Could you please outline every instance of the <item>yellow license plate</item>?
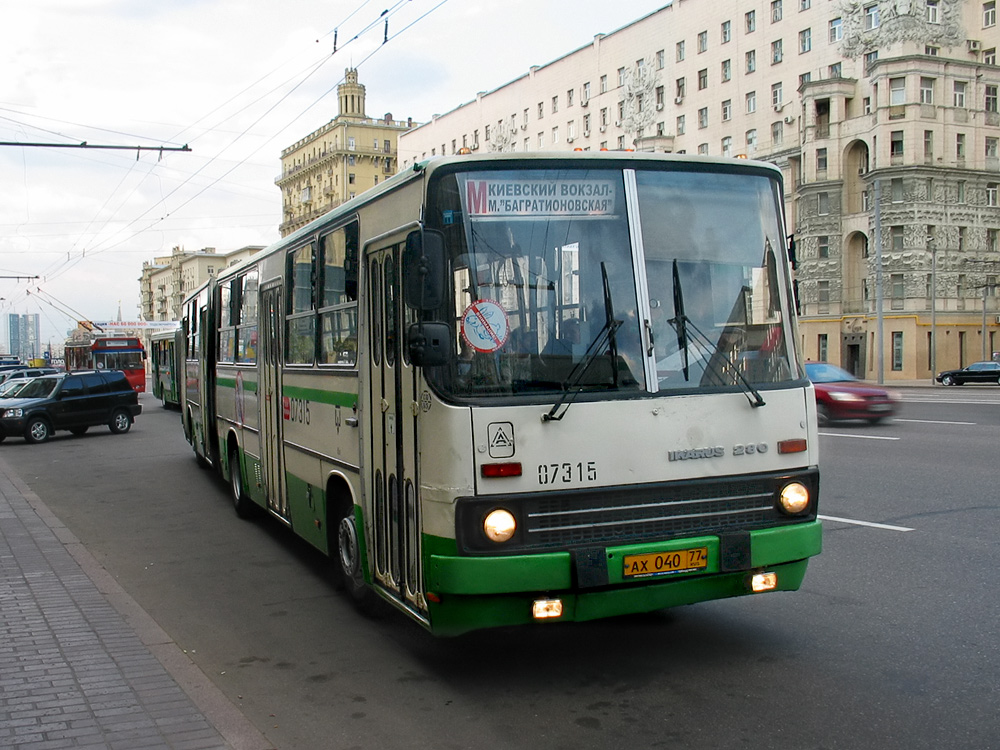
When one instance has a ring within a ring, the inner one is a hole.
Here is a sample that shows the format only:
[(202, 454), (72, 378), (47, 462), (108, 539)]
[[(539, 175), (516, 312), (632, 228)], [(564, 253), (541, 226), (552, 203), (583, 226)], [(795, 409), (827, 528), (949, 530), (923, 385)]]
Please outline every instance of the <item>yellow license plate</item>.
[(707, 567), (708, 559), (708, 547), (693, 548), (671, 551), (624, 556), (624, 563), (623, 574), (625, 578), (640, 578), (700, 570)]

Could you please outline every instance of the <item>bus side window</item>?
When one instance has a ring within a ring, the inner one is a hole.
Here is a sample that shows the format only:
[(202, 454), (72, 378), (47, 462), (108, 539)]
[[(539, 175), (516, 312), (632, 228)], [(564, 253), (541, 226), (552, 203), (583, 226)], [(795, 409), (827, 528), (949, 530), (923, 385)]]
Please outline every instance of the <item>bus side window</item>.
[(355, 365), (357, 357), (357, 297), (359, 253), (359, 225), (355, 221), (323, 237), (318, 265), (321, 278), (317, 281), (321, 291), (317, 295), (320, 323), (320, 362), (328, 364)]
[(315, 269), (314, 264), (314, 245), (310, 243), (299, 248), (289, 251), (287, 255), (288, 301), (286, 323), (286, 363), (312, 365), (315, 359), (315, 337), (316, 315), (314, 300)]
[(258, 316), (257, 305), (258, 272), (255, 267), (241, 277), (241, 292), (240, 297), (241, 303), (238, 330), (238, 361), (248, 364), (256, 364), (257, 334), (257, 320)]

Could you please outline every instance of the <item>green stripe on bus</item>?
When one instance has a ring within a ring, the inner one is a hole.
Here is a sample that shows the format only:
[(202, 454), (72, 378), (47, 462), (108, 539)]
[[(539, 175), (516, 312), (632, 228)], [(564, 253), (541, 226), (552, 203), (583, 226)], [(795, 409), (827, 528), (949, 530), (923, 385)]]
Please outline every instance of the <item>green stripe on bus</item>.
[[(218, 378), (217, 383), (219, 387), (223, 387), (235, 389), (237, 380), (234, 378)], [(243, 381), (243, 390), (250, 392), (257, 392), (257, 385), (256, 381), (248, 381)]]
[(282, 394), (287, 397), (337, 406), (354, 407), (358, 400), (358, 393), (348, 393), (318, 389), (289, 386), (283, 386)]

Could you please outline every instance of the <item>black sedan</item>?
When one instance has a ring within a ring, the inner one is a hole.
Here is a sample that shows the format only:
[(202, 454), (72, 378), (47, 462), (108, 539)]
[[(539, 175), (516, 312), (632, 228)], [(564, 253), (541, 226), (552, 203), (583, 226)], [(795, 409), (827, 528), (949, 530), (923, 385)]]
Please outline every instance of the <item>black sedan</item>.
[(975, 383), (1000, 384), (1000, 362), (984, 361), (971, 364), (961, 369), (944, 371), (936, 375), (936, 381), (947, 386)]

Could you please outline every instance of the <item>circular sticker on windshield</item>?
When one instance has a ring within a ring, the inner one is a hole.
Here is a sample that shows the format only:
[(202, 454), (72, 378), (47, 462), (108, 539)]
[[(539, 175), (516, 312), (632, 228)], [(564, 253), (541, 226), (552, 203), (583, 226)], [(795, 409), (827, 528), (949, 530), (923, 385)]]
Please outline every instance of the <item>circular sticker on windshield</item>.
[(485, 353), (494, 352), (501, 348), (506, 342), (509, 334), (509, 321), (506, 313), (499, 303), (492, 300), (479, 300), (468, 306), (462, 316), (462, 327), (461, 331), (464, 338), (474, 350)]

